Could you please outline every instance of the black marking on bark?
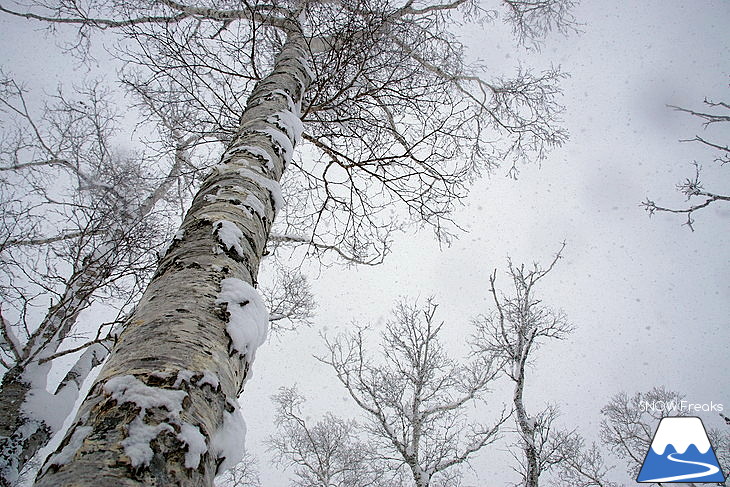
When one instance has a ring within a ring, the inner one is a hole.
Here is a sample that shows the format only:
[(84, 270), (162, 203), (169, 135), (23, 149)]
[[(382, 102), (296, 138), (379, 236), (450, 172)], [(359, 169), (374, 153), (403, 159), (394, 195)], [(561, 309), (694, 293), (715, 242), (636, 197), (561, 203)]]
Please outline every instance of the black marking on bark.
[(166, 273), (171, 270), (183, 270), (186, 266), (181, 260), (179, 256), (175, 256), (172, 260), (168, 260), (164, 259), (161, 262), (152, 278), (152, 282), (157, 279)]
[(237, 392), (237, 396), (241, 395), (244, 389), (244, 385), (246, 381), (246, 378), (248, 375), (250, 367), (250, 363), (246, 358), (246, 357), (242, 355), (242, 360), (244, 360), (244, 365), (243, 376)]
[(229, 357), (232, 357), (238, 353), (234, 346), (233, 341), (229, 333), (226, 330), (226, 336), (228, 339), (227, 348)]
[[(233, 246), (229, 247), (222, 241), (219, 235), (219, 231), (222, 229), (223, 223), (222, 221), (216, 223), (213, 233), (215, 236), (219, 247), (228, 257), (237, 262), (242, 263), (246, 263), (249, 259), (244, 255), (242, 255), (237, 252)], [(244, 237), (248, 236), (241, 232)], [(251, 248), (255, 250), (254, 246)]]
[(227, 303), (221, 303), (221, 305), (214, 308), (214, 313), (218, 318), (224, 322), (228, 322), (230, 318), (230, 314), (227, 309)]
[(220, 470), (220, 466), (225, 459), (225, 457), (221, 457), (217, 458), (215, 462), (216, 462), (215, 469), (215, 473), (217, 476)]
[[(265, 158), (257, 154), (252, 153), (252, 152), (245, 148), (237, 148), (232, 151), (224, 155), (220, 163), (226, 164), (230, 164), (234, 158), (243, 158), (244, 155), (254, 159), (257, 162), (265, 165), (267, 161)], [(245, 132), (242, 134), (240, 135), (245, 135)]]
[(170, 385), (174, 383), (175, 374), (169, 373), (165, 374), (156, 373), (148, 375), (143, 382), (152, 387), (159, 387), (165, 385)]
[(248, 233), (244, 233), (243, 236), (244, 237), (255, 254), (258, 253), (255, 239), (250, 235)]

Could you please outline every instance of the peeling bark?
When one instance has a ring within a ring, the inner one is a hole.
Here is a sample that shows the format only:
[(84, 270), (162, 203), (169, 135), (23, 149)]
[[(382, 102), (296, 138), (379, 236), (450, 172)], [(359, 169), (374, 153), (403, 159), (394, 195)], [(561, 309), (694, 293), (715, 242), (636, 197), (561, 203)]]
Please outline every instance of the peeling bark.
[[(276, 113), (291, 113), (299, 119), (298, 108), (309, 81), (307, 46), (299, 31), (292, 29), (277, 59), (272, 73), (258, 83), (248, 100), (237, 136), (227, 149), (221, 162), (204, 181), (181, 225), (182, 238), (174, 241), (160, 262), (158, 269), (127, 324), (59, 449), (68, 453), (76, 438), (79, 444), (70, 461), (62, 465), (54, 464), (53, 458), (45, 465), (37, 481), (37, 486), (160, 485), (210, 486), (222, 460), (211, 453), (211, 439), (221, 427), (249, 373), (254, 351), (249, 349), (243, 355), (233, 348), (225, 327), (231, 314), (217, 300), (223, 279), (236, 278), (256, 286), (258, 268), (279, 197), (276, 190), (296, 140), (295, 135), (282, 130)], [(104, 387), (112, 378), (132, 376), (148, 386), (164, 391), (177, 390), (186, 392), (178, 419), (171, 421), (172, 413), (163, 406), (143, 407), (133, 402), (117, 402)], [(156, 432), (149, 442), (152, 454), (149, 464), (134, 466), (122, 443), (130, 434), (131, 422), (139, 418)], [(208, 451), (202, 454), (197, 468), (187, 468), (185, 455), (190, 446), (180, 439), (180, 426), (174, 422), (191, 424), (203, 434)], [(196, 373), (211, 372), (219, 379), (218, 387), (176, 379), (182, 370)], [(232, 246), (223, 237), (216, 232), (215, 223), (232, 222), (243, 237)], [(268, 154), (269, 159), (251, 150), (239, 150), (243, 147), (256, 147)], [(287, 138), (291, 145), (286, 144), (279, 135)], [(74, 435), (82, 427), (84, 435)]]

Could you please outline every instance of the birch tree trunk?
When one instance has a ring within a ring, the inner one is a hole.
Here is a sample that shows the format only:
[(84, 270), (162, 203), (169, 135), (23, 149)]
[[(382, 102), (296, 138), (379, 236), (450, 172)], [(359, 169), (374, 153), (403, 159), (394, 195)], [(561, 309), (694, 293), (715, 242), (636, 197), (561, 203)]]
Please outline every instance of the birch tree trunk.
[(276, 211), (282, 203), (278, 183), (301, 132), (300, 109), (302, 97), (312, 77), (307, 62), (309, 52), (299, 29), (291, 27), (271, 73), (259, 82), (248, 100), (239, 131), (218, 165), (203, 183), (183, 221), (182, 226), (116, 344), (58, 451), (47, 461), (37, 481), (37, 486), (160, 485), (210, 486), (217, 471), (240, 460), (244, 429), (236, 401), (249, 374), (257, 346), (265, 339), (268, 316), (255, 288), (259, 264)]

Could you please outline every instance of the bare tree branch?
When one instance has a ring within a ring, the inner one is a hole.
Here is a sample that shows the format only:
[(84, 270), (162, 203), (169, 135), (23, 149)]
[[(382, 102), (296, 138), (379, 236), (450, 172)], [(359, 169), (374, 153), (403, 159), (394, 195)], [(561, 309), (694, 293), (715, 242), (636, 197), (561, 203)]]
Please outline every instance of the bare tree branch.
[[(684, 224), (694, 232), (694, 214), (703, 209), (720, 202), (730, 202), (730, 195), (726, 192), (706, 191), (700, 177), (701, 165), (694, 161), (695, 173), (694, 178), (688, 178), (683, 182), (677, 185), (677, 190), (686, 197), (687, 205), (679, 208), (660, 205), (648, 198), (639, 205), (647, 211), (650, 217), (657, 213), (665, 213), (686, 214), (686, 220)], [(702, 125), (705, 129), (714, 124), (730, 122), (730, 115), (697, 111), (668, 104), (668, 107), (704, 120)], [(730, 149), (728, 145), (711, 141), (704, 137), (697, 135), (693, 138), (681, 140), (681, 142), (698, 142), (704, 146), (721, 152), (713, 161), (723, 165), (730, 162)], [(730, 105), (724, 102), (714, 102), (705, 98), (704, 102), (710, 109), (717, 109), (730, 110)]]

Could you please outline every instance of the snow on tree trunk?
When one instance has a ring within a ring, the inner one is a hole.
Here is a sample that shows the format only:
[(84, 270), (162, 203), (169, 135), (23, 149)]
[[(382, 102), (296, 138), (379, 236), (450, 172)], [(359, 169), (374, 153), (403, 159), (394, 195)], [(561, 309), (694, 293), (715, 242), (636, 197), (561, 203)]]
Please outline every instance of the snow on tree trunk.
[(45, 463), (36, 486), (161, 485), (211, 486), (218, 469), (235, 464), (243, 455), (242, 444), (245, 429), (236, 400), (249, 374), (256, 349), (265, 339), (268, 315), (255, 288), (259, 263), (274, 216), (282, 201), (278, 183), (301, 133), (300, 110), (302, 97), (311, 79), (307, 47), (301, 34), (293, 28), (277, 57), (273, 72), (257, 84), (246, 105), (239, 132), (224, 154), (221, 162), (202, 184), (182, 224), (179, 239), (174, 240), (116, 344), (58, 451)]
[(25, 416), (22, 412), (22, 406), (25, 402), (31, 387), (30, 383), (22, 378), (23, 367), (16, 366), (6, 372), (2, 381), (2, 392), (0, 399), (3, 413), (0, 417), (0, 484), (4, 487), (13, 485), (18, 479), (19, 474), (25, 464), (32, 455), (25, 454), (25, 450), (34, 450), (33, 446), (49, 435), (49, 431), (39, 422)]

